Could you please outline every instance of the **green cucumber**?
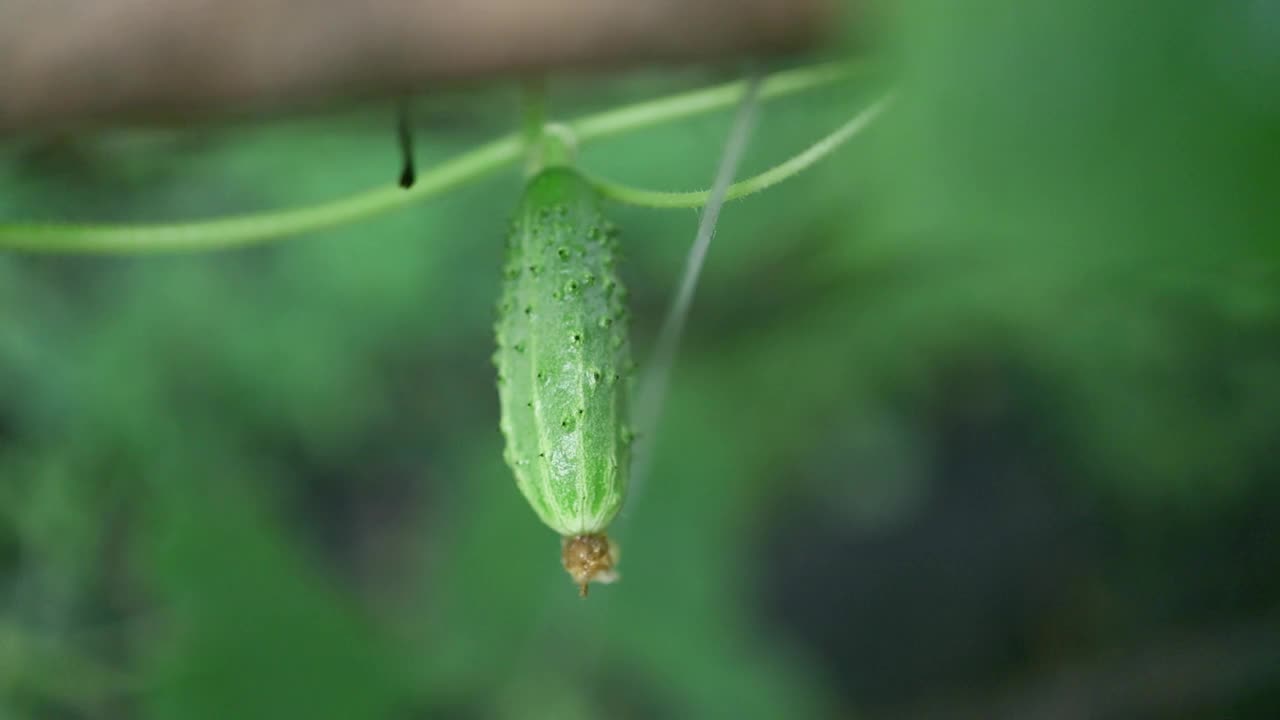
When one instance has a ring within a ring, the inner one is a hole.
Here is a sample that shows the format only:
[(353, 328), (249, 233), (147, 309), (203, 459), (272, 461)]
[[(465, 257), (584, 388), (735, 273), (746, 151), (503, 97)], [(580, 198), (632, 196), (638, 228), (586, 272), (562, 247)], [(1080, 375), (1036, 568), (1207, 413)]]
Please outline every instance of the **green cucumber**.
[(496, 365), (501, 412), (500, 427), (506, 442), (504, 458), (515, 474), (516, 484), (539, 518), (562, 536), (562, 561), (584, 596), (589, 582), (615, 579), (616, 549), (604, 532), (622, 506), (629, 472), (631, 433), (627, 425), (629, 388), (633, 369), (628, 338), (625, 290), (616, 273), (617, 233), (600, 212), (601, 198), (591, 183), (569, 167), (555, 166), (541, 171), (528, 182), (508, 239), (502, 293), (498, 308)]

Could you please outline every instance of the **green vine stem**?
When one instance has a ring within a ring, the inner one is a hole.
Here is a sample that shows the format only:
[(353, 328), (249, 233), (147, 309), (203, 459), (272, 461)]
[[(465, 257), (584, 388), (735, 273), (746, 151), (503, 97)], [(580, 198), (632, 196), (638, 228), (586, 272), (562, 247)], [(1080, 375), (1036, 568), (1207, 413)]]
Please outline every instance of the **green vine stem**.
[[(293, 235), (331, 228), (396, 209), (438, 194), (517, 162), (525, 150), (523, 133), (516, 132), (487, 143), (420, 174), (414, 187), (405, 189), (392, 185), (360, 192), (341, 199), (299, 208), (181, 223), (121, 225), (87, 224), (0, 224), (0, 249), (46, 253), (110, 254), (213, 250), (257, 244)], [(582, 118), (568, 124), (579, 141), (597, 139), (730, 106), (745, 93), (746, 82), (735, 82), (631, 105)], [(845, 64), (825, 64), (777, 73), (765, 80), (760, 91), (761, 100), (778, 97), (833, 83), (850, 75), (852, 68)], [(689, 205), (654, 205), (658, 207), (685, 207)]]
[[(739, 101), (747, 90), (748, 82), (744, 80), (640, 103), (597, 114), (569, 123), (570, 127), (582, 142), (732, 106)], [(833, 83), (849, 76), (852, 69), (848, 64), (832, 63), (776, 73), (764, 79), (758, 95), (761, 101), (792, 94)]]
[(292, 235), (331, 228), (382, 213), (434, 195), (512, 163), (523, 154), (523, 141), (518, 135), (511, 135), (489, 143), (420, 174), (413, 188), (405, 189), (393, 185), (366, 191), (336, 201), (295, 209), (184, 223), (128, 225), (76, 225), (60, 224), (0, 225), (0, 248), (30, 252), (104, 254), (213, 250), (256, 244)]
[[(725, 196), (726, 201), (738, 199), (767, 189), (810, 167), (833, 152), (852, 137), (867, 127), (892, 104), (892, 96), (884, 96), (832, 132), (800, 153), (759, 174), (730, 185)], [(588, 174), (589, 178), (605, 197), (627, 204), (653, 208), (696, 208), (705, 206), (712, 191), (667, 192), (636, 188), (607, 180)]]
[(542, 76), (525, 80), (521, 88), (521, 106), (522, 128), (526, 154), (525, 165), (525, 175), (531, 175), (537, 171), (542, 161), (542, 140), (545, 126), (547, 122), (546, 99), (546, 81)]

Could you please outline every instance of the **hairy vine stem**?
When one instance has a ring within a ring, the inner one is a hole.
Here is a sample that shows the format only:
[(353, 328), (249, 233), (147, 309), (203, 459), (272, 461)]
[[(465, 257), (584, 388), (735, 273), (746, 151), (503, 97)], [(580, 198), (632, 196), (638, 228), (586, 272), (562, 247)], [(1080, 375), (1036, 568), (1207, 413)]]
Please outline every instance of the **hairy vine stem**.
[[(291, 209), (189, 222), (149, 224), (64, 224), (0, 223), (0, 250), (48, 253), (111, 254), (214, 250), (258, 244), (289, 236), (331, 228), (396, 209), (441, 193), (519, 161), (525, 150), (525, 133), (519, 132), (500, 137), (421, 173), (412, 188), (404, 189), (394, 184), (356, 193), (333, 201)], [(748, 90), (744, 80), (626, 106), (567, 123), (580, 143), (731, 106)], [(832, 83), (849, 76), (853, 68), (841, 63), (820, 65), (776, 73), (760, 84), (760, 100), (788, 95)], [(729, 199), (759, 191), (814, 163), (848, 137), (829, 142), (839, 131), (819, 145), (772, 170), (730, 188)], [(652, 193), (605, 182), (605, 193), (613, 192), (621, 201), (656, 207), (697, 207), (705, 203), (706, 193)], [(846, 133), (851, 136), (861, 125)]]
[[(810, 167), (832, 153), (852, 137), (868, 126), (891, 105), (893, 97), (887, 95), (876, 101), (832, 132), (800, 153), (759, 174), (732, 184), (726, 190), (725, 201), (742, 198), (769, 188)], [(681, 192), (658, 191), (632, 187), (588, 174), (589, 178), (605, 197), (621, 203), (652, 208), (699, 208), (707, 204), (712, 190)]]

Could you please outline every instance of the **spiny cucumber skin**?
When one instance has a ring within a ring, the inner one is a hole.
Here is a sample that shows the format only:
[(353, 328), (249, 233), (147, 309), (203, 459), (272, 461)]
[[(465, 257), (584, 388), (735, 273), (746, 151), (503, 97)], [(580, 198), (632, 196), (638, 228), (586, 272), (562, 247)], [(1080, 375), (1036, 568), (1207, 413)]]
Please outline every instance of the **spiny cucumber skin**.
[(602, 532), (621, 508), (627, 484), (630, 456), (627, 405), (633, 367), (628, 338), (625, 290), (615, 273), (616, 234), (600, 212), (600, 196), (586, 180), (569, 168), (555, 167), (543, 171), (528, 182), (509, 236), (496, 331), (498, 348), (495, 354), (501, 410), (500, 427), (506, 441), (504, 457), (514, 473), (519, 488), (542, 521), (565, 537)]

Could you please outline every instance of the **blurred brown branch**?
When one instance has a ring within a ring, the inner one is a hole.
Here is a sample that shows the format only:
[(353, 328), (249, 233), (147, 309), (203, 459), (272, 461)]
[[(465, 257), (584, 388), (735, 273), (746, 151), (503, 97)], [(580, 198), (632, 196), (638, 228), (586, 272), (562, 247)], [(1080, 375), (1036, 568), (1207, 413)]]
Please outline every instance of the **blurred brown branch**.
[(350, 98), (386, 96), (445, 82), (523, 73), (559, 67), (595, 67), (643, 61), (676, 61), (798, 48), (814, 41), (835, 11), (831, 0), (253, 0), (5, 0), (0, 5), (0, 133), (125, 120), (167, 120), (284, 108)]

